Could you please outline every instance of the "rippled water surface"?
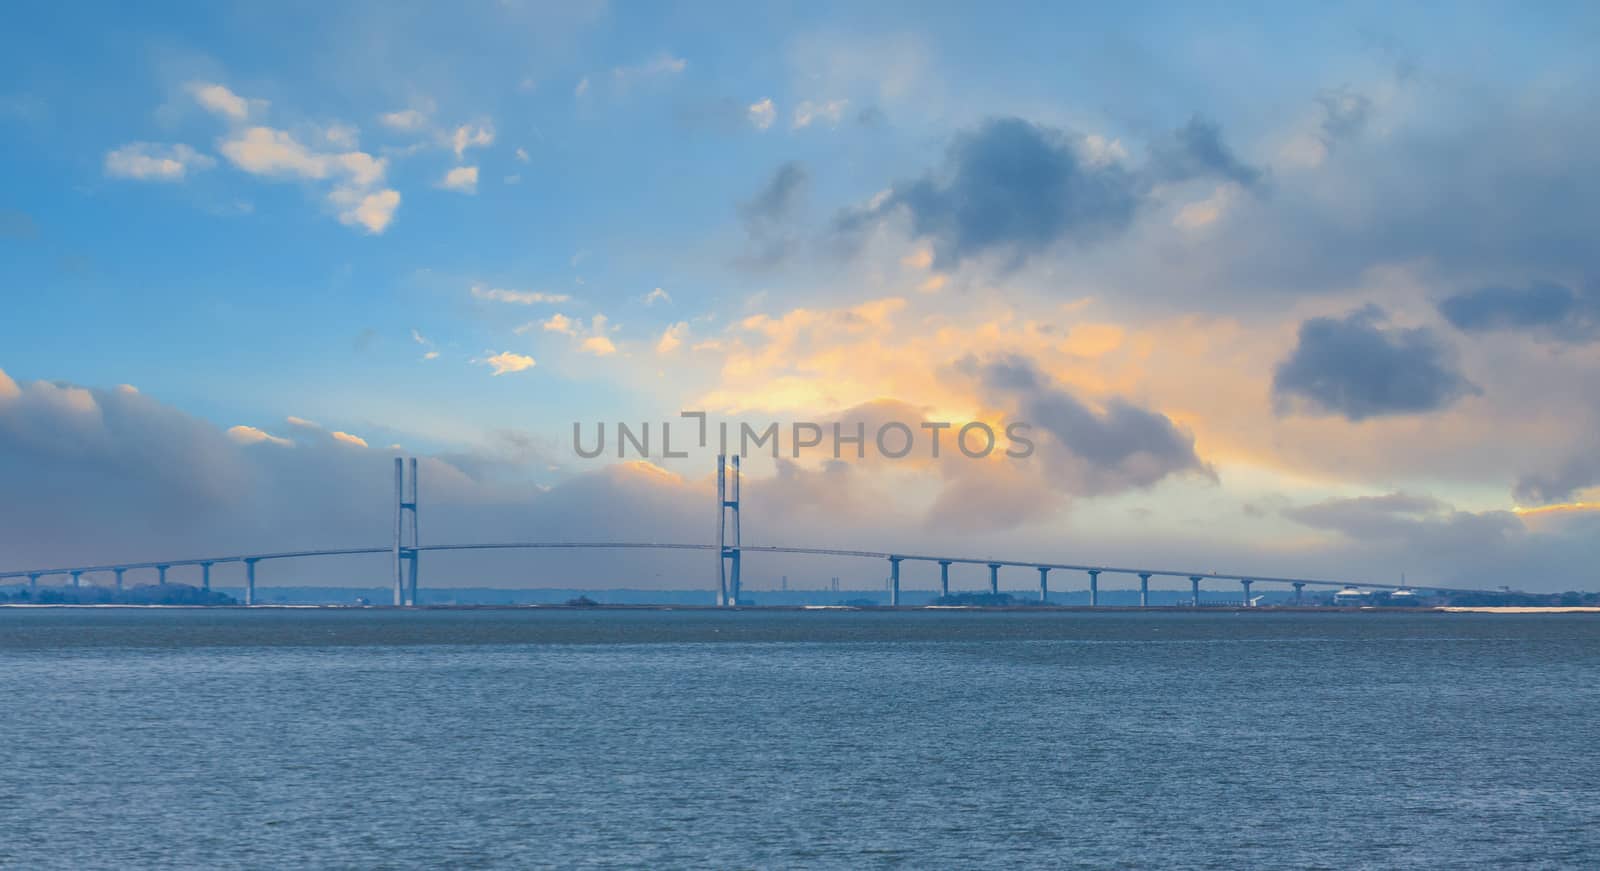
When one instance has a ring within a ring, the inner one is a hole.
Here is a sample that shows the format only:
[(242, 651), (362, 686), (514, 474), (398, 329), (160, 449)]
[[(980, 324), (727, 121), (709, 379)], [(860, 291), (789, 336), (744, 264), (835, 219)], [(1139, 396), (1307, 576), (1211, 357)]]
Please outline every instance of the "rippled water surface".
[(1025, 866), (1150, 868), (1593, 867), (1600, 863), (1600, 619), (1590, 616), (1119, 613), (163, 610), (0, 609), (0, 868), (810, 867), (1005, 868)]

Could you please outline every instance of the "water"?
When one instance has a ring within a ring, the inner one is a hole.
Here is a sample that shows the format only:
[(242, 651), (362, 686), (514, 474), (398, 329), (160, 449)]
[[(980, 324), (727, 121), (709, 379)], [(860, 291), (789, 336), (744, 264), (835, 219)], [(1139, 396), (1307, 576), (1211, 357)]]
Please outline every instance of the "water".
[(85, 610), (0, 610), (0, 868), (810, 867), (1011, 868), (1020, 866), (1153, 868), (1593, 867), (1600, 852), (1600, 767), (1593, 744), (1600, 707), (1600, 620), (1587, 616), (1026, 613)]

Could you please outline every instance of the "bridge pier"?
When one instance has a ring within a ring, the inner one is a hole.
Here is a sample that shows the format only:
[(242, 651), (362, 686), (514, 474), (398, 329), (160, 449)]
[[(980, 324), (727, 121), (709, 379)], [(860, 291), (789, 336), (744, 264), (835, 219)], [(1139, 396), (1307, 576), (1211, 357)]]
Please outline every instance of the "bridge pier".
[(949, 569), (951, 564), (951, 560), (939, 560), (940, 572), (940, 583), (941, 597), (946, 599), (949, 595)]
[(158, 565), (158, 584), (163, 585), (167, 584), (167, 571), (169, 567), (168, 565)]
[(1048, 603), (1048, 576), (1050, 569), (1047, 567), (1038, 567), (1040, 590), (1040, 599), (1041, 603)]
[(1098, 607), (1098, 578), (1101, 573), (1101, 570), (1089, 570), (1087, 573), (1090, 579), (1089, 590), (1089, 607)]
[(30, 594), (35, 593), (38, 587), (38, 580), (40, 576), (38, 573), (31, 573), (27, 575)]
[(245, 596), (244, 605), (251, 606), (255, 604), (256, 577), (256, 567), (257, 559), (248, 558), (244, 560), (246, 568), (246, 579)]
[(75, 570), (70, 572), (72, 580), (72, 586), (78, 589), (81, 585), (81, 577), (83, 573), (81, 570)]
[(202, 576), (202, 580), (201, 587), (203, 591), (211, 591), (211, 562), (201, 562)]
[(1140, 608), (1148, 607), (1148, 587), (1151, 573), (1139, 573), (1140, 583)]
[(1200, 597), (1200, 586), (1201, 578), (1198, 576), (1191, 576), (1190, 579), (1192, 586), (1191, 606), (1196, 608), (1200, 607), (1201, 602)]
[(1244, 602), (1244, 607), (1251, 607), (1251, 595), (1250, 595), (1252, 580), (1248, 579), (1240, 579), (1243, 590)]
[(999, 596), (998, 583), (998, 571), (1000, 566), (997, 562), (988, 564), (990, 576), (990, 586), (991, 596)]
[(890, 605), (897, 608), (900, 604), (900, 564), (902, 558), (891, 556), (889, 560), (891, 568), (891, 597)]
[(120, 567), (113, 569), (115, 577), (115, 587), (118, 592), (124, 591), (124, 574), (126, 569)]
[(1298, 606), (1303, 603), (1303, 589), (1305, 585), (1302, 581), (1293, 583), (1295, 599), (1295, 604)]

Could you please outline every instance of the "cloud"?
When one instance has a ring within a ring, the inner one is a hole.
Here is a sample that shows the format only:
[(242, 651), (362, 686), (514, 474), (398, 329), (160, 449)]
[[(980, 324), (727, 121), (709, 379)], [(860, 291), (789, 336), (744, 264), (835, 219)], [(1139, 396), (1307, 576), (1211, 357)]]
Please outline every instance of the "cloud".
[(438, 183), (439, 188), (471, 194), (476, 194), (479, 171), (477, 166), (459, 166), (450, 169)]
[(148, 181), (174, 182), (183, 180), (190, 171), (204, 170), (215, 165), (215, 160), (184, 144), (164, 145), (146, 142), (133, 142), (107, 152), (104, 161), (104, 171), (109, 177)]
[(494, 376), (523, 371), (532, 368), (536, 365), (535, 358), (509, 351), (505, 351), (486, 358), (483, 362), (492, 367)]
[(797, 161), (790, 161), (779, 166), (771, 177), (751, 199), (738, 205), (738, 213), (744, 225), (752, 251), (743, 258), (744, 264), (758, 268), (771, 267), (786, 259), (799, 241), (794, 225), (803, 207), (810, 184), (810, 175), (805, 165)]
[(837, 126), (841, 119), (849, 101), (844, 99), (823, 101), (804, 101), (797, 105), (793, 113), (791, 123), (793, 129), (803, 129), (817, 122), (825, 122), (831, 126)]
[(857, 234), (869, 221), (901, 212), (909, 217), (913, 235), (933, 241), (936, 267), (946, 270), (960, 261), (992, 252), (1009, 253), (1015, 260), (1038, 253), (1063, 240), (1086, 241), (1119, 231), (1130, 223), (1140, 201), (1139, 181), (1117, 162), (1087, 163), (1074, 137), (1015, 118), (993, 120), (961, 136), (950, 146), (943, 171), (895, 184), (884, 198), (864, 209), (842, 215), (838, 227), (847, 234)]
[(340, 222), (349, 226), (359, 226), (374, 234), (381, 233), (390, 223), (401, 199), (398, 191), (382, 188), (387, 167), (387, 161), (359, 151), (323, 152), (308, 148), (287, 131), (257, 126), (238, 131), (222, 141), (218, 149), (236, 167), (251, 174), (274, 178), (291, 178), (332, 181), (334, 186), (326, 198), (337, 209)]
[(379, 119), (382, 124), (392, 129), (400, 131), (418, 131), (427, 125), (427, 115), (422, 111), (415, 109), (404, 109), (380, 115)]
[(461, 159), (467, 149), (474, 147), (483, 147), (494, 143), (494, 132), (491, 126), (481, 124), (479, 125), (463, 125), (456, 128), (450, 136), (450, 145), (457, 159)]
[(227, 429), (227, 435), (235, 441), (241, 444), (247, 444), (268, 443), (280, 446), (291, 447), (294, 443), (288, 439), (276, 436), (254, 427), (239, 425)]
[(293, 426), (300, 428), (319, 430), (322, 426), (315, 422), (292, 415), (285, 418), (285, 422)]
[(245, 121), (254, 112), (262, 111), (269, 104), (264, 100), (247, 99), (239, 96), (223, 85), (203, 82), (192, 82), (186, 88), (200, 106), (215, 114), (233, 121)]
[(475, 298), (499, 302), (527, 305), (542, 303), (559, 303), (569, 301), (571, 297), (566, 294), (552, 293), (541, 291), (521, 291), (487, 287), (480, 285), (471, 285), (470, 294)]
[(329, 194), (329, 201), (339, 207), (339, 221), (348, 226), (360, 226), (373, 234), (380, 234), (386, 229), (399, 205), (401, 198), (397, 191), (390, 189), (369, 193), (349, 188), (339, 188)]
[(544, 331), (561, 333), (569, 335), (576, 335), (576, 329), (574, 321), (563, 314), (557, 313), (542, 323), (541, 327)]
[(644, 302), (647, 306), (652, 305), (656, 302), (671, 303), (671, 296), (661, 288), (658, 287), (651, 290), (644, 298)]
[(1198, 119), (1153, 145), (1148, 165), (1137, 170), (1124, 165), (1120, 145), (1012, 118), (993, 119), (955, 138), (939, 171), (896, 183), (866, 206), (841, 213), (833, 227), (840, 240), (854, 246), (881, 219), (902, 215), (908, 218), (912, 236), (933, 242), (936, 267), (943, 271), (969, 259), (998, 254), (1010, 267), (1063, 243), (1085, 245), (1118, 235), (1130, 226), (1139, 210), (1154, 201), (1157, 184), (1211, 178), (1252, 185), (1260, 174), (1239, 161), (1222, 143), (1217, 126)]
[(1318, 317), (1301, 323), (1297, 348), (1276, 367), (1271, 391), (1279, 414), (1301, 411), (1342, 416), (1353, 422), (1381, 416), (1422, 413), (1445, 408), (1461, 398), (1482, 393), (1480, 389), (1456, 371), (1450, 350), (1428, 328), (1383, 328), (1385, 313), (1371, 304), (1342, 318)]
[(1017, 417), (1048, 438), (1038, 447), (1047, 473), (1074, 495), (1091, 495), (1152, 486), (1168, 476), (1193, 472), (1215, 480), (1215, 472), (1196, 453), (1193, 435), (1184, 431), (1163, 414), (1140, 407), (1118, 396), (1102, 401), (1096, 410), (1040, 372), (1033, 360), (1017, 355), (1000, 355), (981, 362), (968, 358), (957, 367), (977, 376), (986, 393), (1015, 400)]
[(1491, 542), (1501, 542), (1519, 535), (1525, 528), (1523, 521), (1510, 511), (1461, 512), (1432, 497), (1400, 492), (1385, 495), (1327, 500), (1309, 505), (1283, 509), (1284, 516), (1305, 526), (1331, 531), (1367, 545), (1401, 544), (1426, 551), (1467, 552), (1478, 550)]
[(1600, 483), (1600, 446), (1600, 442), (1591, 438), (1591, 444), (1585, 445), (1583, 451), (1546, 471), (1519, 476), (1513, 490), (1513, 495), (1520, 504), (1546, 505), (1570, 501), (1581, 491)]
[(613, 78), (618, 87), (625, 87), (632, 81), (680, 74), (686, 69), (687, 63), (685, 59), (662, 52), (638, 64), (630, 66), (620, 66), (613, 69)]
[(342, 443), (363, 448), (368, 447), (368, 443), (362, 438), (342, 431), (335, 431), (330, 434), (333, 439)]
[(585, 337), (580, 345), (580, 351), (597, 356), (608, 356), (616, 353), (616, 347), (608, 337), (600, 335)]
[(1180, 182), (1204, 178), (1222, 178), (1249, 188), (1261, 179), (1261, 171), (1245, 164), (1222, 141), (1220, 126), (1196, 115), (1184, 126), (1167, 137), (1152, 144), (1148, 170), (1157, 180), (1165, 182)]
[(438, 351), (434, 349), (434, 343), (423, 335), (416, 329), (412, 329), (411, 334), (413, 341), (427, 349), (424, 353), (422, 359), (425, 361), (430, 361), (436, 359), (440, 356)]
[(1460, 292), (1443, 299), (1438, 306), (1439, 312), (1455, 327), (1465, 332), (1523, 331), (1539, 337), (1562, 342), (1580, 343), (1600, 340), (1600, 281), (1579, 290), (1551, 282), (1533, 282), (1523, 289), (1494, 285)]
[(689, 334), (689, 326), (687, 322), (680, 321), (668, 327), (662, 334), (656, 346), (657, 354), (668, 354), (680, 347)]
[(777, 111), (771, 98), (764, 98), (759, 101), (750, 105), (747, 110), (747, 117), (750, 123), (758, 130), (766, 130), (770, 128), (776, 117)]
[(526, 149), (519, 147), (515, 149), (514, 155), (519, 162), (528, 163), (532, 159)]
[(580, 98), (586, 94), (589, 88), (589, 80), (586, 75), (578, 81), (574, 89), (574, 96)]

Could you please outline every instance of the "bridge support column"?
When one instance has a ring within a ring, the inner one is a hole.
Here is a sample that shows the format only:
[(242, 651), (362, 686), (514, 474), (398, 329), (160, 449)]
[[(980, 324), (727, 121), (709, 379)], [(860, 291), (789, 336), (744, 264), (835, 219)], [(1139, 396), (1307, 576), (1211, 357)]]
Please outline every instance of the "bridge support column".
[(124, 574), (127, 569), (121, 568), (114, 568), (115, 582), (115, 587), (118, 592), (121, 592), (124, 588)]
[(34, 573), (28, 575), (28, 586), (30, 594), (37, 591), (38, 585), (39, 574)]
[(949, 569), (952, 562), (948, 560), (939, 560), (940, 572), (940, 584), (941, 598), (945, 598), (949, 596)]
[(998, 588), (998, 572), (1000, 565), (996, 563), (990, 563), (988, 566), (990, 574), (990, 587), (991, 595), (997, 597), (999, 593)]
[(202, 574), (202, 590), (209, 592), (211, 589), (211, 562), (201, 562)]
[(1100, 570), (1089, 570), (1088, 573), (1090, 581), (1089, 588), (1089, 607), (1098, 607), (1098, 578), (1101, 573)]
[(891, 588), (890, 605), (897, 608), (900, 604), (900, 568), (901, 558), (897, 557), (890, 557), (889, 560), (891, 568)]
[(1297, 582), (1293, 583), (1295, 599), (1295, 604), (1298, 606), (1303, 603), (1303, 589), (1305, 584), (1301, 582)]
[(83, 571), (75, 571), (70, 572), (72, 580), (72, 585), (75, 589), (81, 586), (81, 578)]
[(1048, 604), (1048, 579), (1049, 567), (1038, 567), (1040, 591), (1040, 603)]
[(1199, 607), (1201, 603), (1200, 594), (1200, 586), (1201, 578), (1198, 576), (1191, 576), (1190, 579), (1192, 587), (1192, 592), (1191, 603), (1192, 607)]
[(1140, 583), (1140, 607), (1148, 607), (1149, 603), (1148, 598), (1148, 587), (1151, 573), (1139, 573)]
[(393, 564), (393, 605), (397, 607), (404, 605), (404, 570), (402, 544), (404, 504), (404, 468), (402, 458), (396, 456), (394, 460), (395, 492), (394, 530), (392, 550)]
[(1243, 589), (1244, 603), (1244, 607), (1251, 607), (1251, 586), (1253, 582), (1248, 579), (1241, 579), (1241, 584)]
[(256, 579), (256, 563), (259, 561), (255, 559), (245, 559), (246, 573), (246, 583), (244, 605), (251, 606), (255, 604)]
[(158, 584), (163, 585), (167, 584), (167, 571), (169, 567), (168, 565), (158, 565)]

